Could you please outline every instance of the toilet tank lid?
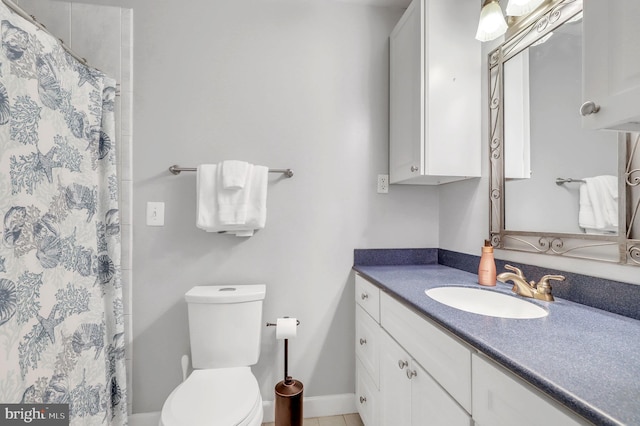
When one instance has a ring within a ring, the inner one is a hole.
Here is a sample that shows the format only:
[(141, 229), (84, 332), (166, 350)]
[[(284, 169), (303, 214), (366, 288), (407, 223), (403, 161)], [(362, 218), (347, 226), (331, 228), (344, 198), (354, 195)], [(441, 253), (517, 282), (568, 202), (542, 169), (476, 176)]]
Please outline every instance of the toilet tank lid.
[(185, 295), (186, 302), (191, 303), (236, 303), (260, 300), (264, 299), (266, 291), (266, 287), (263, 283), (258, 285), (237, 285), (215, 286), (196, 286), (189, 290)]

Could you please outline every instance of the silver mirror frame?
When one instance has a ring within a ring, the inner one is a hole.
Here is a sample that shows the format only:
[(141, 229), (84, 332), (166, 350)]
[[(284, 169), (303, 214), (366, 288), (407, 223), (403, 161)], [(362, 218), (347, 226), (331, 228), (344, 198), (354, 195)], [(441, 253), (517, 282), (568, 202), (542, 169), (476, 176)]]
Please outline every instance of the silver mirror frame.
[(619, 193), (619, 229), (617, 235), (599, 235), (518, 231), (505, 229), (504, 172), (504, 120), (503, 97), (504, 86), (503, 75), (505, 62), (556, 28), (582, 11), (582, 0), (560, 0), (551, 2), (535, 11), (533, 16), (526, 20), (527, 25), (520, 28), (500, 46), (489, 54), (488, 63), (489, 87), (489, 134), (490, 184), (489, 199), (490, 241), (494, 248), (574, 258), (578, 258), (622, 264), (640, 266), (640, 240), (631, 238), (640, 230), (640, 223), (635, 233), (633, 227), (640, 219), (640, 134), (618, 133), (618, 188), (623, 188)]

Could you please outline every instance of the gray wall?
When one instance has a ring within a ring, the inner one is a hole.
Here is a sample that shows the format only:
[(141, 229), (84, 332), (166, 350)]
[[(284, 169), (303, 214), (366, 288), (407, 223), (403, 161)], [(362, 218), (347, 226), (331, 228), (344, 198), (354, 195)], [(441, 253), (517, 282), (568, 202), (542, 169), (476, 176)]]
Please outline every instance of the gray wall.
[[(134, 278), (133, 299), (134, 337), (133, 392), (134, 412), (158, 411), (167, 395), (181, 381), (180, 356), (188, 351), (187, 315), (183, 295), (194, 284), (263, 283), (267, 285), (264, 320), (288, 315), (300, 318), (299, 338), (291, 343), (290, 373), (305, 383), (305, 397), (354, 392), (354, 315), (352, 261), (353, 248), (438, 246), (438, 188), (393, 186), (387, 195), (376, 194), (376, 175), (388, 171), (388, 36), (403, 10), (333, 2), (205, 0), (163, 3), (160, 8), (155, 0), (135, 1), (135, 88), (134, 121), (137, 129), (134, 147)], [(271, 178), (268, 193), (267, 227), (249, 239), (207, 233), (195, 228), (195, 173), (172, 176), (166, 170), (173, 163), (189, 166), (226, 159), (239, 159), (276, 168), (294, 168), (293, 179)], [(282, 345), (274, 339), (274, 330), (264, 328), (261, 359), (254, 369), (265, 399), (273, 401), (273, 387), (282, 377)], [(146, 201), (166, 202), (166, 226), (161, 228), (144, 226)]]

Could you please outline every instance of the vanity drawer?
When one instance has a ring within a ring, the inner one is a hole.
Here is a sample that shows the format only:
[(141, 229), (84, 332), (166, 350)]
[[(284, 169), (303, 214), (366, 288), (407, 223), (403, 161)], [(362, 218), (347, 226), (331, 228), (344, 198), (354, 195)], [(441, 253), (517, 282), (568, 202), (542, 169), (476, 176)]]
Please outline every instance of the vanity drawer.
[(376, 322), (380, 322), (380, 289), (359, 275), (355, 274), (355, 300)]
[(472, 351), (464, 344), (397, 301), (387, 294), (382, 292), (380, 301), (381, 311), (381, 326), (450, 394), (467, 412), (471, 414), (471, 357)]
[(565, 409), (521, 380), (507, 373), (493, 363), (480, 356), (473, 354), (473, 396), (474, 406), (473, 417), (476, 423), (481, 425), (504, 426), (520, 425), (524, 426), (553, 425), (574, 426), (591, 424)]
[(365, 426), (378, 426), (378, 399), (379, 391), (366, 371), (359, 359), (356, 358), (356, 386), (355, 401), (358, 412)]
[(355, 349), (356, 355), (373, 380), (376, 388), (379, 388), (379, 354), (380, 326), (358, 305), (356, 305), (356, 324)]

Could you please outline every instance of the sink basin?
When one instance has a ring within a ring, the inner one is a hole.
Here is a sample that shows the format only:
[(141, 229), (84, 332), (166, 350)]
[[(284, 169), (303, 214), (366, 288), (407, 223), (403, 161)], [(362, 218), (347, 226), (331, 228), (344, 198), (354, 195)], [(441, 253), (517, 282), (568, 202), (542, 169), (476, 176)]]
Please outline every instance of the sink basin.
[(540, 318), (549, 314), (544, 308), (525, 300), (493, 291), (467, 287), (437, 287), (425, 291), (426, 295), (435, 300), (448, 306), (468, 312), (494, 317), (520, 319), (527, 319)]

